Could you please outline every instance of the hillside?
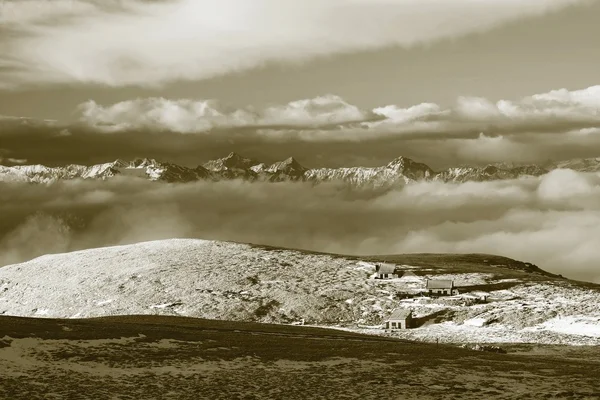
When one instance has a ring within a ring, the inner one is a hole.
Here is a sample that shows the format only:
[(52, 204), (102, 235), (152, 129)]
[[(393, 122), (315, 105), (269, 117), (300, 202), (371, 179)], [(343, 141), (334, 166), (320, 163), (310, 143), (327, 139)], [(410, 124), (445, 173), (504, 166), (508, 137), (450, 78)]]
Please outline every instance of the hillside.
[(3, 316), (0, 321), (0, 398), (13, 400), (46, 398), (141, 399), (334, 399), (350, 398), (371, 399), (501, 399), (594, 398), (599, 395), (597, 381), (600, 365), (596, 348), (585, 348), (586, 356), (573, 357), (573, 351), (542, 355), (528, 353), (498, 354), (468, 350), (450, 346), (404, 341), (315, 328), (158, 316), (134, 316), (79, 320), (28, 319)]
[[(70, 318), (133, 314), (150, 314), (184, 316), (229, 320), (305, 324), (336, 327), (382, 335), (381, 325), (395, 308), (411, 308), (419, 322), (419, 327), (390, 334), (400, 337), (430, 341), (463, 342), (523, 342), (581, 344), (600, 344), (600, 292), (597, 285), (573, 282), (544, 273), (529, 264), (481, 255), (416, 255), (381, 257), (382, 261), (397, 260), (397, 271), (412, 271), (414, 276), (388, 280), (373, 280), (376, 258), (370, 257), (363, 259), (234, 243), (185, 239), (175, 239), (43, 256), (25, 263), (0, 268), (0, 314), (20, 316)], [(433, 298), (417, 295), (424, 287), (426, 278), (452, 279), (462, 292), (457, 297)], [(488, 297), (485, 302), (478, 301), (483, 296)], [(474, 261), (484, 257), (480, 265)]]

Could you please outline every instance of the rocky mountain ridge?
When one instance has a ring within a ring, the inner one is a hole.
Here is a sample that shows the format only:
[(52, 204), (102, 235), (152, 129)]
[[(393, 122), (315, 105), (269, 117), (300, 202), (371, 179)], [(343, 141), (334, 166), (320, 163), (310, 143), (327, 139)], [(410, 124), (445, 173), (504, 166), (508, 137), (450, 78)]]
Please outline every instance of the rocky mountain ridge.
[(37, 183), (50, 183), (58, 180), (77, 179), (108, 179), (118, 175), (139, 177), (154, 181), (175, 182), (191, 182), (201, 180), (216, 181), (234, 179), (279, 182), (285, 181), (330, 182), (340, 182), (359, 187), (383, 187), (425, 180), (449, 182), (488, 181), (519, 178), (525, 176), (538, 176), (543, 175), (554, 169), (565, 168), (583, 172), (600, 172), (600, 158), (579, 159), (562, 161), (540, 165), (512, 165), (501, 163), (484, 166), (464, 166), (448, 168), (442, 171), (435, 171), (427, 165), (402, 156), (393, 160), (385, 166), (373, 167), (306, 168), (292, 157), (269, 165), (260, 161), (243, 157), (233, 152), (226, 157), (209, 161), (200, 166), (192, 168), (146, 158), (139, 158), (132, 161), (117, 160), (112, 162), (88, 166), (72, 164), (60, 167), (48, 167), (41, 165), (0, 166), (0, 181), (11, 181)]

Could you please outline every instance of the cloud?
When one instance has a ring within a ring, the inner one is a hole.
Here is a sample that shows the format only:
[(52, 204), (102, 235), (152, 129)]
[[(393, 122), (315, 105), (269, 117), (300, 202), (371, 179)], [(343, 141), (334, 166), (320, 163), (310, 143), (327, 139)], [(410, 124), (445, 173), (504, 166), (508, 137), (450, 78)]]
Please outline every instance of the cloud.
[(229, 110), (214, 101), (196, 101), (184, 99), (178, 100), (170, 100), (162, 98), (149, 98), (121, 102), (107, 107), (102, 106), (91, 100), (80, 105), (79, 109), (82, 114), (82, 120), (87, 124), (101, 130), (116, 132), (127, 130), (141, 129), (150, 130), (165, 130), (182, 133), (192, 133), (205, 132), (217, 128), (230, 128), (254, 124), (258, 117), (253, 112), (245, 110)]
[(21, 165), (26, 164), (28, 160), (19, 158), (10, 157), (11, 152), (8, 150), (0, 148), (0, 166), (4, 164), (9, 166), (14, 165)]
[(27, 163), (28, 161), (27, 159), (23, 159), (9, 158), (11, 157), (6, 158), (0, 157), (0, 164), (17, 165), (23, 165)]
[(2, 184), (0, 190), (0, 265), (24, 260), (47, 253), (173, 237), (193, 237), (256, 243), (348, 254), (387, 254), (409, 252), (478, 252), (499, 254), (534, 263), (550, 271), (574, 278), (600, 282), (596, 261), (600, 255), (597, 244), (600, 233), (600, 175), (560, 170), (539, 178), (458, 184), (427, 182), (408, 185), (392, 190), (348, 190), (335, 184), (311, 185), (300, 183), (197, 182), (186, 184), (165, 184), (122, 178), (106, 181), (70, 181), (49, 185)]
[(356, 106), (335, 95), (326, 95), (279, 104), (236, 108), (215, 100), (190, 99), (140, 98), (103, 106), (91, 100), (78, 106), (79, 123), (69, 125), (23, 118), (0, 118), (0, 132), (3, 148), (11, 152), (11, 158), (49, 165), (102, 163), (120, 158), (150, 157), (194, 167), (208, 160), (224, 156), (233, 151), (269, 163), (293, 156), (307, 167), (380, 166), (401, 155), (409, 157), (438, 169), (465, 164), (479, 165), (498, 162), (541, 163), (572, 158), (597, 157), (600, 153), (600, 115), (596, 106), (600, 100), (600, 85), (578, 90), (555, 90), (518, 99), (493, 101), (488, 99), (461, 97), (448, 107), (433, 103), (424, 103), (406, 107), (387, 105), (368, 110)]
[(163, 98), (150, 98), (125, 101), (104, 107), (91, 100), (80, 105), (81, 120), (89, 126), (105, 131), (114, 132), (137, 129), (150, 130), (163, 130), (181, 133), (201, 133), (216, 129), (223, 129), (243, 127), (276, 126), (303, 126), (337, 124), (363, 120), (373, 118), (372, 114), (346, 102), (338, 96), (327, 95), (308, 99), (294, 101), (287, 104), (270, 106), (260, 110), (255, 110), (251, 107), (236, 109), (221, 104), (214, 100), (195, 100), (185, 99), (171, 100)]
[(530, 131), (543, 133), (564, 132), (584, 129), (589, 133), (600, 126), (600, 86), (594, 86), (579, 90), (560, 89), (515, 100), (500, 100), (495, 102), (479, 97), (459, 97), (453, 107), (444, 109), (437, 104), (425, 103), (407, 108), (399, 108), (393, 105), (378, 108), (372, 111), (388, 118), (381, 121), (363, 123), (366, 127), (376, 130), (391, 130), (409, 133), (441, 133), (452, 135), (462, 132), (479, 132), (499, 134), (517, 134)]
[(68, 251), (72, 238), (71, 227), (61, 218), (42, 213), (35, 213), (23, 219), (22, 223), (3, 237), (0, 243), (0, 248), (2, 251), (0, 258), (0, 264), (8, 264), (20, 262), (23, 260), (41, 256), (48, 253), (58, 253)]
[(562, 89), (526, 97), (518, 100), (501, 100), (494, 102), (484, 98), (459, 97), (454, 106), (446, 108), (434, 103), (424, 103), (404, 108), (392, 104), (365, 111), (336, 95), (326, 95), (258, 109), (250, 106), (236, 109), (213, 100), (205, 100), (152, 98), (129, 100), (104, 107), (91, 100), (79, 106), (82, 122), (92, 127), (116, 132), (135, 129), (164, 130), (181, 133), (202, 133), (212, 130), (244, 127), (267, 128), (260, 131), (261, 136), (272, 136), (278, 139), (295, 136), (303, 140), (370, 140), (377, 136), (404, 135), (458, 137), (475, 137), (483, 135), (512, 135), (530, 132), (543, 133), (563, 133), (594, 134), (600, 127), (600, 85), (572, 91)]
[(293, 0), (171, 0), (154, 1), (134, 0), (56, 0), (4, 0), (1, 4), (0, 20), (4, 34), (0, 44), (0, 86), (10, 87), (81, 82), (118, 86), (134, 85), (153, 86), (176, 80), (197, 80), (260, 66), (269, 62), (302, 62), (316, 57), (395, 46), (410, 46), (487, 30), (517, 19), (543, 15), (587, 0), (485, 0), (481, 1), (463, 0), (309, 0), (300, 2)]

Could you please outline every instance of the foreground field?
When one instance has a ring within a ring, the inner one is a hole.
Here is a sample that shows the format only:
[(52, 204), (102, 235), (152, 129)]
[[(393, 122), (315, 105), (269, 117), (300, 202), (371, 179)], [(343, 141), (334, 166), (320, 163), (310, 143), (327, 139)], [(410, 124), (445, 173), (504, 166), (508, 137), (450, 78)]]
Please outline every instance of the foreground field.
[(542, 356), (539, 351), (501, 354), (477, 352), (450, 346), (411, 342), (323, 329), (158, 316), (131, 316), (81, 320), (39, 319), (0, 316), (0, 399), (7, 399), (257, 399), (380, 399), (487, 399), (558, 398), (583, 399), (600, 397), (597, 378), (600, 374), (599, 357), (582, 358), (578, 356), (563, 357), (559, 347)]

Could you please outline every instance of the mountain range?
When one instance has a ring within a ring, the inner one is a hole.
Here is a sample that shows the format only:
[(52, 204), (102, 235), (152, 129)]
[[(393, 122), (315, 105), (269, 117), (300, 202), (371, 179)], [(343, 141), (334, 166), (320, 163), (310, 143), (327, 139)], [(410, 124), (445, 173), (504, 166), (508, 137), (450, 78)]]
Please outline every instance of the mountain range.
[(58, 167), (48, 167), (41, 165), (0, 166), (0, 181), (39, 183), (50, 183), (58, 180), (79, 179), (98, 179), (103, 180), (118, 176), (132, 176), (156, 181), (173, 182), (191, 182), (201, 180), (217, 181), (235, 179), (276, 182), (288, 181), (327, 182), (342, 182), (359, 187), (383, 187), (419, 181), (463, 182), (472, 181), (488, 181), (519, 178), (525, 176), (541, 176), (555, 169), (570, 169), (583, 172), (600, 172), (600, 158), (577, 159), (543, 164), (515, 165), (501, 163), (484, 166), (467, 166), (453, 167), (440, 171), (435, 171), (427, 165), (402, 156), (395, 159), (386, 165), (377, 167), (306, 168), (292, 157), (270, 164), (243, 157), (233, 152), (226, 157), (209, 161), (199, 166), (192, 168), (146, 158), (139, 158), (132, 161), (117, 160), (112, 162), (87, 166), (74, 164)]

